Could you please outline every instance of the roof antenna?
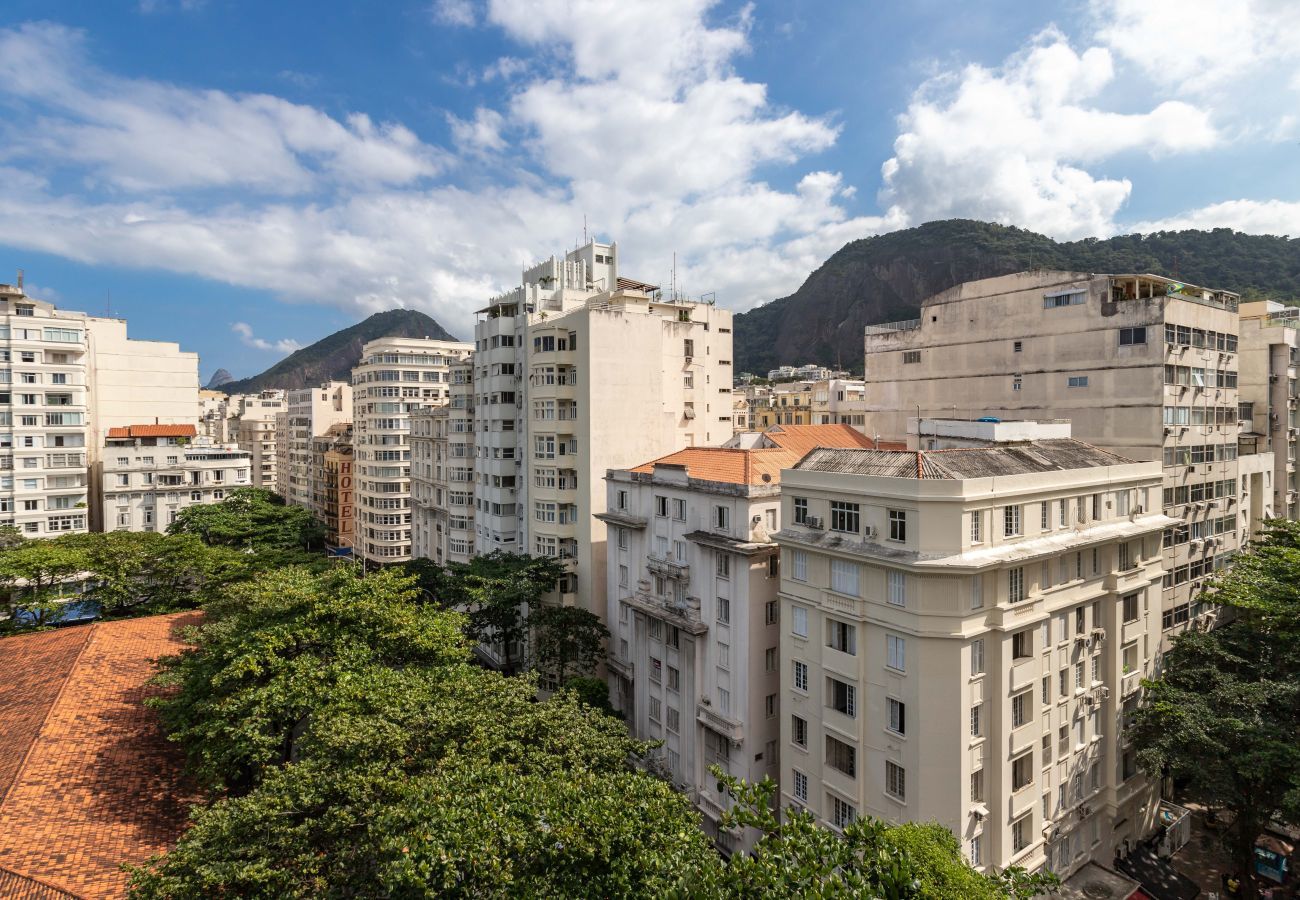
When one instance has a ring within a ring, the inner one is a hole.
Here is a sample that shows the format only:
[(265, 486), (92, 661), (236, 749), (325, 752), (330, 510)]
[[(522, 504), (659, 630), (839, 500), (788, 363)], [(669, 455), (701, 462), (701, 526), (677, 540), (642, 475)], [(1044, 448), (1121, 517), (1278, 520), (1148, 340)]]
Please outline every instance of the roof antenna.
[(584, 212), (583, 223), (583, 244), (585, 245), (588, 241), (588, 234), (587, 217)]
[(671, 296), (674, 303), (677, 299), (676, 276), (676, 252), (673, 250), (672, 258), (671, 281)]
[(20, 268), (17, 271), (17, 288), (20, 294), (23, 294), (24, 280), (24, 270)]

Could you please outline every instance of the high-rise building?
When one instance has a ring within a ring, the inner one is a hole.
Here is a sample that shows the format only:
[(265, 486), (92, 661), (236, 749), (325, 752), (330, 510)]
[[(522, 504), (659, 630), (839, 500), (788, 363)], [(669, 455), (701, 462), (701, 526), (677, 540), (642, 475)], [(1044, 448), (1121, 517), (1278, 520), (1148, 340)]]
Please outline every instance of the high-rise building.
[(1070, 420), (1074, 437), (1139, 461), (1161, 461), (1165, 478), (1160, 507), (1181, 523), (1170, 525), (1163, 538), (1166, 575), (1161, 605), (1166, 628), (1184, 627), (1213, 608), (1196, 600), (1200, 582), (1230, 561), (1273, 505), (1273, 459), (1266, 453), (1240, 454), (1238, 296), (1229, 292), (1198, 287), (1151, 275), (1105, 275), (1051, 271), (1034, 271), (964, 283), (924, 301), (917, 320), (866, 327), (866, 400), (868, 433), (903, 435), (908, 418), (923, 416)]
[(285, 408), (284, 391), (271, 389), (255, 395), (238, 395), (231, 398), (237, 409), (237, 420), (235, 436), (238, 446), (251, 454), (253, 486), (273, 491), (279, 487), (277, 473), (277, 417)]
[(778, 775), (779, 703), (778, 554), (773, 535), (779, 526), (781, 470), (795, 463), (814, 446), (867, 447), (871, 442), (846, 425), (780, 426), (764, 434), (737, 435), (735, 446), (687, 448), (636, 467), (607, 473), (605, 512), (598, 514), (609, 530), (607, 619), (611, 633), (607, 663), (612, 696), (635, 738), (663, 742), (658, 759), (667, 776), (692, 797), (704, 816), (707, 831), (727, 850), (750, 850), (757, 833), (745, 833), (736, 843), (716, 825), (728, 802), (708, 768), (712, 764), (751, 782)]
[(1242, 447), (1272, 452), (1274, 462), (1272, 477), (1274, 514), (1295, 520), (1300, 518), (1300, 490), (1296, 470), (1297, 441), (1300, 436), (1300, 394), (1297, 389), (1297, 379), (1300, 372), (1300, 309), (1271, 301), (1258, 301), (1241, 304), (1239, 405), (1241, 409), (1240, 419), (1248, 431), (1241, 436)]
[(326, 528), (326, 546), (339, 555), (351, 555), (354, 547), (355, 508), (352, 441), (352, 427), (350, 422), (339, 422), (326, 429), (325, 433), (312, 439), (311, 462), (311, 489), (312, 499), (309, 507)]
[(1123, 730), (1145, 677), (1151, 676), (1161, 641), (1162, 532), (1177, 522), (1158, 511), (1163, 481), (1161, 460), (1138, 462), (1072, 439), (1052, 438), (957, 450), (901, 451), (817, 449), (782, 475), (780, 711), (781, 805), (806, 808), (835, 829), (865, 814), (893, 821), (938, 821), (958, 836), (972, 865), (991, 871), (1009, 866), (1048, 867), (1065, 878), (1091, 859), (1105, 864), (1152, 833), (1159, 800), (1154, 785), (1139, 773)]
[(313, 440), (324, 435), (333, 425), (352, 421), (352, 389), (349, 383), (333, 380), (313, 387), (285, 391), (284, 408), (276, 415), (277, 491), (290, 503), (310, 508), (313, 501), (312, 477)]
[(110, 428), (103, 451), (102, 505), (106, 531), (165, 532), (180, 511), (190, 506), (221, 502), (230, 490), (251, 484), (251, 454), (234, 446), (213, 444), (205, 437), (199, 443), (195, 426), (142, 424)]
[(473, 365), (471, 357), (451, 367), (449, 400), (445, 405), (420, 411), (412, 416), (412, 530), (413, 556), (430, 558), (441, 564), (468, 561), (474, 554), (474, 500)]
[(500, 549), (562, 558), (571, 570), (560, 586), (560, 602), (579, 603), (602, 617), (605, 613), (605, 524), (592, 516), (605, 510), (603, 478), (607, 469), (627, 467), (685, 446), (716, 444), (732, 436), (732, 314), (707, 302), (693, 301), (618, 275), (618, 246), (592, 241), (558, 259), (553, 257), (524, 271), (521, 287), (492, 299), (478, 315), (474, 364), (475, 533), (478, 554)]
[(353, 438), (357, 492), (355, 539), (357, 554), (369, 563), (407, 562), (412, 556), (410, 414), (423, 407), (446, 404), (450, 393), (450, 367), (470, 356), (471, 344), (422, 338), (384, 337), (365, 344), (360, 362), (353, 370)]

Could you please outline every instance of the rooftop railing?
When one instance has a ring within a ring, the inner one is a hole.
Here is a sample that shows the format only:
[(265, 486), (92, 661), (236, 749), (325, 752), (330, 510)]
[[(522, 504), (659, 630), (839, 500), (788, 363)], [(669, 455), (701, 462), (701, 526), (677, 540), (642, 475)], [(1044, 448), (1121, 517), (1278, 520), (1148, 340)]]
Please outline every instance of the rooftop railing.
[(866, 335), (879, 334), (884, 334), (917, 330), (921, 328), (922, 320), (919, 318), (900, 321), (866, 326), (865, 331)]

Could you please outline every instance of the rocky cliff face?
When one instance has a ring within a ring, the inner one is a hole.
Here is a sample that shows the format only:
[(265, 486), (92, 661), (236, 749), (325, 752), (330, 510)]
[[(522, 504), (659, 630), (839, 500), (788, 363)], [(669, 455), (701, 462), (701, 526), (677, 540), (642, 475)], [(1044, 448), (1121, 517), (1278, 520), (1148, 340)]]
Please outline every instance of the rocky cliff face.
[(224, 385), (229, 383), (235, 380), (230, 372), (223, 368), (219, 368), (214, 373), (208, 382), (204, 387), (205, 390), (218, 390)]
[(457, 340), (432, 318), (416, 310), (396, 309), (374, 315), (355, 325), (331, 335), (290, 355), (259, 375), (221, 385), (220, 389), (228, 393), (255, 393), (268, 389), (295, 389), (312, 386), (331, 380), (350, 380), (351, 369), (359, 362), (364, 344), (381, 337), (423, 337), (451, 341)]
[(1225, 229), (1139, 235), (1061, 243), (1026, 230), (967, 220), (947, 220), (846, 244), (808, 277), (797, 292), (735, 317), (736, 369), (761, 374), (781, 364), (817, 363), (861, 372), (864, 325), (916, 317), (922, 300), (965, 281), (1039, 268), (1064, 269), (1091, 272), (1150, 272), (1184, 279), (1192, 283), (1284, 300), (1300, 298), (1300, 239), (1239, 234)]

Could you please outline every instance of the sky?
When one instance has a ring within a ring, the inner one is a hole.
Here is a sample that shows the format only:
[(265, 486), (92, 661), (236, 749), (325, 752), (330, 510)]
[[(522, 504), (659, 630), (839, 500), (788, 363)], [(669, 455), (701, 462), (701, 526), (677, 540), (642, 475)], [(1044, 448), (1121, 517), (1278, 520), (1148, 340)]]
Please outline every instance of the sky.
[(389, 0), (383, 3), (214, 0), (8, 0), (0, 10), (0, 282), (24, 269), (27, 292), (65, 308), (125, 316), (134, 337), (173, 341), (200, 353), (202, 379), (222, 366), (241, 378), (373, 312), (400, 306), (422, 309), (464, 340), (472, 336), (473, 310), (518, 282), (521, 268), (593, 237), (618, 241), (625, 275), (666, 284), (675, 258), (678, 285), (740, 312), (788, 293), (845, 242), (942, 218), (967, 217), (1020, 226), (1065, 239), (1198, 226), (1300, 236), (1300, 4), (1292, 0), (1077, 0), (1073, 2), (809, 0), (764, 3), (700, 0)]

